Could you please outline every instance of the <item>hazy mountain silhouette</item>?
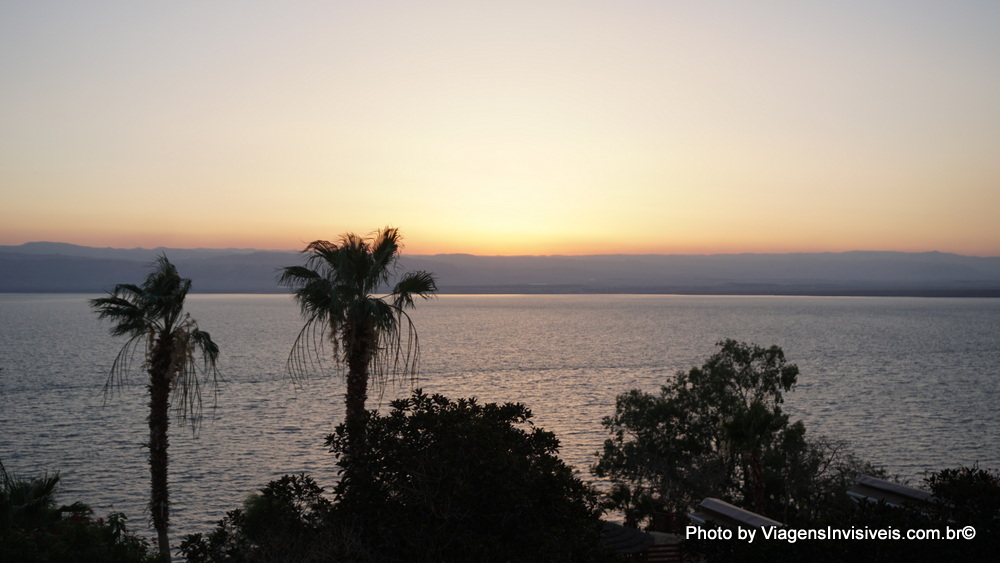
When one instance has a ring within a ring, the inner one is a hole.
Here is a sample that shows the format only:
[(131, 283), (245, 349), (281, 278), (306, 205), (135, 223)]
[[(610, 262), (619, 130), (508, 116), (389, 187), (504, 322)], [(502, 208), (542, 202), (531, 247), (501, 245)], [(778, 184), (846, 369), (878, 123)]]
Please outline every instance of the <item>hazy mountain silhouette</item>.
[[(400, 266), (404, 270), (424, 269), (436, 273), (442, 293), (640, 293), (857, 295), (933, 295), (1000, 296), (1000, 257), (971, 257), (945, 253), (847, 252), (833, 253), (681, 255), (504, 256), (442, 255), (403, 255)], [(139, 282), (158, 252), (164, 252), (193, 283), (194, 293), (271, 293), (284, 291), (275, 284), (276, 269), (302, 262), (296, 251), (261, 251), (250, 249), (119, 249), (86, 247), (63, 243), (40, 242), (14, 246), (0, 246), (0, 292), (71, 292), (92, 293), (104, 291), (119, 282)]]

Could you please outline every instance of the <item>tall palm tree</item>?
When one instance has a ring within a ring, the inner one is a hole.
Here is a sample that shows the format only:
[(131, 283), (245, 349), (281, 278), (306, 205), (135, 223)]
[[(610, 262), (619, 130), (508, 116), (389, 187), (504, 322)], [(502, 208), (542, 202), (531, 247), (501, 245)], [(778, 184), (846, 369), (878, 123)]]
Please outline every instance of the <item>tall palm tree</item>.
[(177, 414), (196, 424), (200, 416), (201, 393), (195, 354), (200, 352), (205, 376), (217, 384), (216, 362), (220, 351), (208, 333), (199, 329), (197, 323), (183, 311), (184, 300), (191, 286), (191, 280), (180, 277), (175, 266), (161, 253), (142, 285), (119, 284), (105, 297), (90, 300), (90, 305), (101, 318), (114, 323), (110, 330), (112, 335), (129, 337), (114, 360), (105, 389), (106, 393), (126, 376), (136, 349), (144, 346), (144, 366), (149, 376), (150, 413), (148, 417), (151, 484), (150, 512), (162, 558), (169, 561), (170, 555), (167, 531), (169, 526), (168, 445), (169, 414), (171, 393), (175, 394)]
[(305, 266), (284, 267), (279, 276), (279, 284), (290, 288), (306, 322), (296, 338), (288, 359), (289, 370), (293, 377), (301, 376), (322, 351), (323, 341), (328, 338), (333, 345), (335, 362), (347, 368), (347, 380), (345, 424), (356, 443), (364, 440), (365, 405), (370, 376), (374, 376), (376, 384), (381, 388), (389, 375), (415, 373), (419, 354), (417, 334), (406, 310), (413, 307), (415, 296), (427, 299), (437, 292), (434, 274), (423, 271), (406, 272), (400, 276), (388, 294), (379, 296), (376, 292), (387, 288), (396, 271), (401, 245), (401, 238), (398, 229), (387, 227), (364, 238), (352, 233), (343, 234), (336, 244), (321, 239), (310, 243), (301, 253), (308, 256)]

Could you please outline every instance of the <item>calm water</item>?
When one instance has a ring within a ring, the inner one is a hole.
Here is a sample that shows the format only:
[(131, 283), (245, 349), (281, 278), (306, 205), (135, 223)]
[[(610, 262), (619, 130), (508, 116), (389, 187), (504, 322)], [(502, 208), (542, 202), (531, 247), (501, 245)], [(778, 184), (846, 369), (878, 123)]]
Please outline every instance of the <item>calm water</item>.
[[(1000, 300), (974, 299), (633, 296), (448, 296), (419, 304), (414, 316), (422, 347), (421, 372), (416, 385), (453, 398), (475, 396), (484, 401), (521, 401), (533, 409), (536, 424), (557, 434), (562, 441), (561, 457), (590, 479), (588, 468), (604, 439), (600, 419), (612, 413), (615, 395), (634, 388), (653, 391), (678, 370), (701, 364), (723, 337), (781, 346), (801, 371), (798, 388), (786, 397), (786, 409), (805, 422), (809, 432), (850, 440), (857, 453), (915, 481), (927, 470), (977, 462), (986, 467), (1000, 467)], [(105, 402), (101, 392), (111, 363), (123, 341), (112, 339), (88, 308), (85, 295), (6, 295), (0, 297), (0, 457), (9, 470), (27, 476), (59, 470), (63, 477), (60, 502), (87, 501), (100, 513), (123, 510), (142, 531), (149, 474), (144, 454), (146, 402), (143, 373), (134, 373), (133, 384)], [(197, 435), (176, 423), (171, 437), (172, 537), (206, 530), (249, 493), (281, 474), (307, 472), (328, 485), (335, 480), (335, 464), (321, 443), (343, 416), (343, 384), (339, 378), (312, 377), (295, 388), (287, 377), (283, 364), (302, 321), (287, 296), (191, 295), (187, 309), (223, 348), (219, 366), (227, 380)], [(382, 402), (410, 392), (406, 385), (387, 389)]]

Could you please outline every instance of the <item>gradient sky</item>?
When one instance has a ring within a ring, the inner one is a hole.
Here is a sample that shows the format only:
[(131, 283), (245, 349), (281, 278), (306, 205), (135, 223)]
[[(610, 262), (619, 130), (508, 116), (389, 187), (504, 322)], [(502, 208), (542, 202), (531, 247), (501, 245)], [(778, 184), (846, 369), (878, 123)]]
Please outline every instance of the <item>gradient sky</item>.
[(368, 1), (0, 2), (0, 245), (45, 240), (99, 246), (300, 248), (308, 241), (390, 225), (401, 228), (408, 253), (539, 254), (768, 252), (865, 250), (944, 251), (1000, 257), (1000, 3), (993, 0), (785, 1)]

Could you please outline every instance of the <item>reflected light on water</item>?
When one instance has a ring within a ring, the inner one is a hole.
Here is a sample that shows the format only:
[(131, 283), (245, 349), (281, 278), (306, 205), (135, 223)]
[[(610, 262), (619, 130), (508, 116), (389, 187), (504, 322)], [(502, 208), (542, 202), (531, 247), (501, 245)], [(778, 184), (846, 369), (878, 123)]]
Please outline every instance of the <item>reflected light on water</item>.
[[(561, 457), (585, 479), (605, 436), (600, 420), (613, 413), (615, 396), (632, 388), (653, 392), (678, 370), (702, 364), (722, 337), (779, 346), (801, 370), (798, 388), (786, 396), (785, 411), (804, 421), (809, 432), (849, 440), (858, 454), (916, 482), (925, 470), (980, 462), (985, 467), (1000, 467), (1000, 300), (872, 298), (617, 296), (445, 296), (419, 304), (413, 315), (421, 342), (421, 371), (414, 385), (453, 398), (476, 396), (482, 402), (522, 401), (533, 411), (535, 425), (554, 432), (562, 442)], [(101, 389), (121, 342), (110, 337), (79, 295), (7, 295), (0, 297), (0, 458), (9, 469), (24, 476), (59, 471), (63, 478), (59, 502), (85, 501), (101, 512), (120, 510), (144, 525), (149, 478), (144, 451), (146, 406), (144, 374), (139, 373), (104, 405)], [(190, 295), (187, 309), (222, 348), (219, 367), (225, 379), (215, 409), (208, 401), (200, 434), (175, 421), (171, 435), (172, 536), (209, 531), (226, 512), (239, 506), (245, 496), (285, 473), (308, 473), (329, 488), (338, 478), (335, 463), (322, 441), (343, 418), (343, 382), (318, 373), (294, 386), (285, 371), (285, 360), (302, 321), (288, 296)], [(410, 394), (408, 383), (387, 389), (380, 403), (383, 412), (392, 398)], [(368, 407), (380, 406), (374, 393)]]

